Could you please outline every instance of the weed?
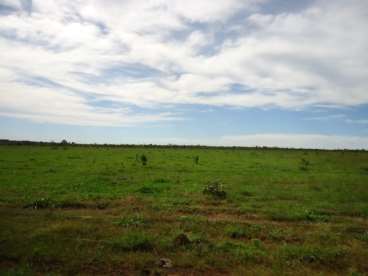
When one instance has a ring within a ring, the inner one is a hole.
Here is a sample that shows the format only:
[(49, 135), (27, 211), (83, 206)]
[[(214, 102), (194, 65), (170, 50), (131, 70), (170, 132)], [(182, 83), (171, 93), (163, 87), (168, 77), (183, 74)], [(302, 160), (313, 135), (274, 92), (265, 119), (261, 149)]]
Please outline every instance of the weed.
[(112, 248), (117, 250), (126, 251), (152, 251), (154, 247), (153, 240), (153, 238), (142, 232), (136, 232), (134, 233), (130, 233), (124, 236), (118, 238), (111, 241)]
[(280, 249), (279, 253), (280, 253), (279, 257), (284, 261), (290, 261), (308, 263), (318, 263), (326, 265), (330, 265), (332, 266), (337, 265), (340, 260), (345, 256), (345, 251), (340, 248), (332, 247), (317, 247), (307, 246), (301, 245), (302, 246), (296, 245), (283, 245)]
[(173, 241), (174, 246), (178, 247), (179, 246), (186, 246), (190, 244), (191, 242), (187, 235), (183, 233), (182, 233), (175, 237), (175, 239)]
[(236, 225), (230, 225), (232, 226), (228, 226), (225, 230), (226, 234), (231, 238), (237, 239), (240, 238), (246, 237), (248, 233), (247, 232), (244, 228)]
[(53, 203), (50, 199), (46, 198), (43, 198), (36, 200), (33, 202), (24, 206), (24, 208), (42, 209), (51, 208), (55, 207), (55, 203)]
[(368, 230), (363, 233), (354, 235), (356, 236), (355, 237), (355, 238), (364, 242), (367, 242), (368, 244)]
[(248, 245), (241, 243), (225, 242), (217, 246), (217, 250), (226, 253), (233, 255), (233, 256), (245, 261), (247, 260), (258, 261), (262, 259), (262, 257), (263, 257), (267, 256), (263, 249), (261, 249), (257, 247), (252, 244)]
[(249, 197), (254, 195), (250, 192), (248, 191), (243, 191), (240, 193), (244, 196)]
[(137, 215), (127, 216), (122, 218), (117, 222), (115, 223), (118, 224), (119, 226), (128, 227), (139, 227), (148, 225), (149, 221), (146, 219), (140, 214), (135, 214)]
[(203, 194), (209, 195), (217, 199), (225, 199), (227, 195), (223, 188), (223, 185), (218, 182), (213, 182), (206, 185), (203, 191)]
[(146, 155), (142, 154), (144, 155), (141, 155), (140, 159), (143, 166), (146, 166), (148, 161), (148, 157), (147, 159)]
[(311, 210), (284, 210), (283, 211), (279, 210), (276, 211), (271, 213), (271, 217), (273, 220), (282, 221), (300, 221), (321, 222), (325, 222), (329, 221), (329, 216), (324, 214), (321, 214)]
[(197, 166), (199, 163), (199, 156), (195, 156), (194, 158), (194, 162)]
[(137, 190), (139, 193), (146, 194), (152, 194), (159, 193), (161, 190), (161, 188), (157, 187), (148, 186), (144, 186), (142, 187)]
[(310, 163), (309, 161), (303, 158), (302, 158), (300, 162), (300, 167), (299, 165), (300, 170), (305, 171), (307, 171), (309, 169)]

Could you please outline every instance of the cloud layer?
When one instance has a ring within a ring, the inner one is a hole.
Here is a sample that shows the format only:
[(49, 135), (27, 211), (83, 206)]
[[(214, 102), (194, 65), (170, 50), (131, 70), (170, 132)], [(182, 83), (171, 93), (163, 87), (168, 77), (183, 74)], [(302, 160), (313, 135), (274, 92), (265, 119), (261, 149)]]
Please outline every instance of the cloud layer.
[[(125, 0), (79, 0), (75, 1), (57, 0), (0, 0), (0, 115), (30, 119), (34, 121), (81, 125), (119, 126), (147, 122), (183, 119), (175, 111), (175, 105), (190, 104), (237, 107), (264, 107), (273, 106), (289, 109), (300, 109), (316, 105), (339, 106), (354, 106), (368, 103), (368, 54), (368, 37), (365, 32), (368, 27), (368, 2), (359, 0), (316, 0), (302, 10), (270, 12), (266, 8), (272, 0), (185, 0)], [(170, 111), (160, 111), (164, 107)]]

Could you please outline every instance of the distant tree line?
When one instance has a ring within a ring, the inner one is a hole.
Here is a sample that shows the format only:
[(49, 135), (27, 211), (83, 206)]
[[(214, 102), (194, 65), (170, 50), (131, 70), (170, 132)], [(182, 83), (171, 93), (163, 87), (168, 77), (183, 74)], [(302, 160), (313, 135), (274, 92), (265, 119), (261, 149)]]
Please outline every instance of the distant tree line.
[(96, 147), (107, 147), (112, 148), (117, 147), (140, 148), (167, 148), (184, 149), (188, 148), (193, 149), (225, 149), (256, 150), (281, 150), (304, 151), (361, 151), (367, 151), (364, 149), (336, 149), (332, 150), (324, 149), (315, 149), (293, 148), (289, 148), (258, 146), (253, 147), (235, 146), (216, 146), (194, 145), (178, 145), (170, 144), (166, 145), (146, 144), (106, 144), (108, 143), (100, 144), (95, 143), (93, 144), (85, 144), (81, 143), (69, 142), (65, 139), (59, 142), (53, 142), (55, 141), (48, 142), (38, 141), (18, 140), (0, 139), (0, 145), (27, 145), (50, 146), (61, 146)]

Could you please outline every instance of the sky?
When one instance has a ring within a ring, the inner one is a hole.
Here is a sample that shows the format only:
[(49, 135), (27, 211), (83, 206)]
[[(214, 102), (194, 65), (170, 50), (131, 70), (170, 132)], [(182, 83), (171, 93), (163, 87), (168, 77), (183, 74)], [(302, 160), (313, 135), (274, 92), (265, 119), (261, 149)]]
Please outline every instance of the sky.
[(276, 146), (280, 147), (368, 149), (368, 0), (123, 0), (0, 0), (0, 139), (50, 141), (65, 140), (84, 143), (153, 144), (193, 144), (231, 146)]

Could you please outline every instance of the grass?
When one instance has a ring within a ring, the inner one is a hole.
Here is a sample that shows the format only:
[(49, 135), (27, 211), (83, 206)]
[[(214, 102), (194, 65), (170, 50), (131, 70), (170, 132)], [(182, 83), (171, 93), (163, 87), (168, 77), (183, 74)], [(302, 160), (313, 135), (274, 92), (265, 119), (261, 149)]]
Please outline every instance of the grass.
[[(63, 146), (0, 146), (0, 275), (75, 274), (173, 274), (186, 275), (194, 274), (277, 275), (284, 274), (297, 275), (364, 275), (368, 273), (368, 184), (368, 153), (363, 151), (319, 151), (313, 150), (185, 148), (119, 147)], [(172, 267), (166, 268), (159, 265), (161, 257), (171, 259)], [(146, 163), (142, 163), (141, 156), (146, 156)], [(178, 242), (178, 235), (186, 242)]]

